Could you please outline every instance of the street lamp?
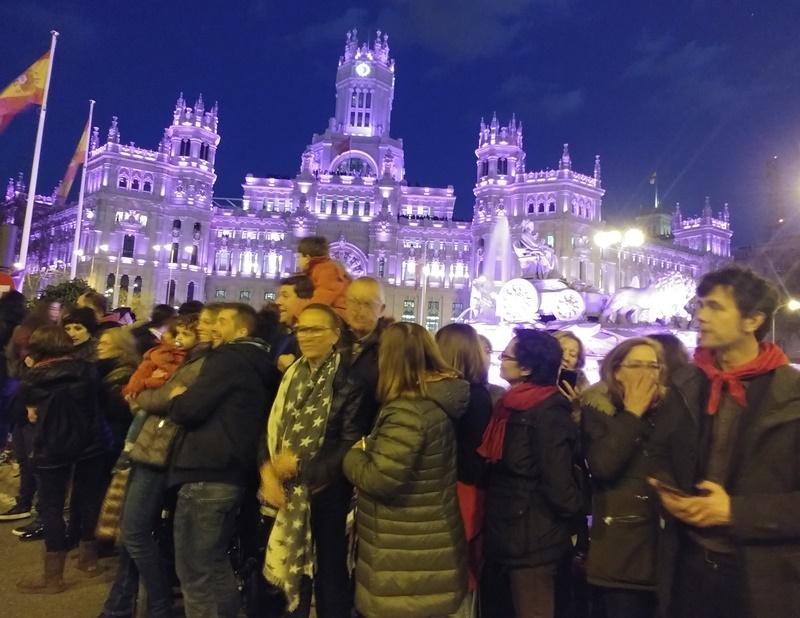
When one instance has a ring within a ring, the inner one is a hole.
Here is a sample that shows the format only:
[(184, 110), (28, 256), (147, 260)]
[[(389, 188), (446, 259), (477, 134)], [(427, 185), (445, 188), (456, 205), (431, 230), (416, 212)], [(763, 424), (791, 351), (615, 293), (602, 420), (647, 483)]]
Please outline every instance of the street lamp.
[(593, 238), (594, 242), (601, 250), (616, 246), (617, 260), (617, 290), (621, 288), (623, 284), (621, 266), (621, 252), (624, 247), (641, 247), (645, 242), (646, 238), (644, 233), (641, 229), (635, 228), (629, 228), (623, 232), (615, 229), (598, 231)]
[(779, 311), (786, 309), (791, 312), (795, 312), (800, 311), (800, 300), (793, 298), (789, 298), (787, 301), (777, 307), (772, 315), (771, 324), (771, 340), (774, 344), (776, 340), (776, 317)]

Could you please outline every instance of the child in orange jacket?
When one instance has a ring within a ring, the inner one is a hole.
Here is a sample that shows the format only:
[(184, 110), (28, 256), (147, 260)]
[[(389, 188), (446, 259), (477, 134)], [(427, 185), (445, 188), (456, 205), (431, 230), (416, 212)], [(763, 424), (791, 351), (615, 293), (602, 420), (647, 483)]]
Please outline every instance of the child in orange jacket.
[(351, 279), (340, 263), (330, 258), (328, 240), (320, 236), (312, 236), (301, 239), (298, 245), (298, 264), (302, 271), (310, 277), (314, 286), (313, 296), (309, 299), (307, 304), (321, 303), (332, 307), (340, 317), (345, 318), (345, 298)]

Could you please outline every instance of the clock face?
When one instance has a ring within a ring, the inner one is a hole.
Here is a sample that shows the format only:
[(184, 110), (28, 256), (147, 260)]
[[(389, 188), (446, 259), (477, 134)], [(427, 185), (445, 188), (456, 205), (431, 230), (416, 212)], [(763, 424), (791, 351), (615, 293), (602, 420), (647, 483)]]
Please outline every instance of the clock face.
[(369, 64), (365, 62), (361, 62), (356, 65), (355, 70), (358, 75), (362, 77), (365, 77), (369, 75), (371, 71), (371, 68)]

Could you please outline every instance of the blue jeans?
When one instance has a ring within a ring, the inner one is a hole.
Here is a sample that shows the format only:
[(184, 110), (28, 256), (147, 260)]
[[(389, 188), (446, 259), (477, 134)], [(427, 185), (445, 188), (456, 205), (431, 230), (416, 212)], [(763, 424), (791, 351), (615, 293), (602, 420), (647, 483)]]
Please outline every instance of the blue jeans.
[(122, 514), (120, 537), (121, 550), (118, 571), (104, 608), (108, 615), (129, 615), (134, 605), (138, 589), (138, 583), (140, 576), (147, 593), (149, 618), (170, 618), (172, 614), (173, 596), (168, 573), (158, 545), (153, 534), (162, 510), (166, 478), (166, 471), (142, 465), (134, 465), (131, 472)]
[(186, 618), (237, 618), (240, 602), (239, 594), (231, 563), (227, 552), (236, 527), (237, 514), (244, 491), (242, 487), (225, 483), (207, 482), (186, 483), (179, 489), (174, 524), (176, 570), (181, 584)]

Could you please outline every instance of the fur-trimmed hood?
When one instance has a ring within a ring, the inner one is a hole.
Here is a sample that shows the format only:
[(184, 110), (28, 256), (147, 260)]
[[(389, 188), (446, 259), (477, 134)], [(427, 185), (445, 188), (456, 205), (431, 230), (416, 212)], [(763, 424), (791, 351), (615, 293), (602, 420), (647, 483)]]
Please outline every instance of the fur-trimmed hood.
[(609, 416), (614, 416), (617, 412), (616, 407), (612, 401), (607, 386), (601, 382), (587, 388), (582, 394), (579, 401), (581, 407), (591, 407)]

